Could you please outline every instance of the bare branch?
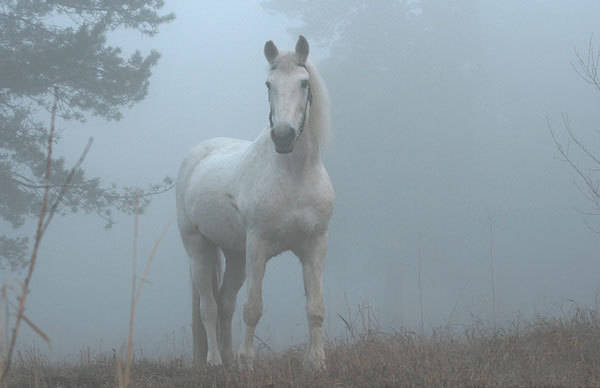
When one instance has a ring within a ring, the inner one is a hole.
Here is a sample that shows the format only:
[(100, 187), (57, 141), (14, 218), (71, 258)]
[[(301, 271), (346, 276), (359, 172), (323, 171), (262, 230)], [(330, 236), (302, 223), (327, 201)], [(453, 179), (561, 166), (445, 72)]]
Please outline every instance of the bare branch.
[(71, 170), (62, 186), (61, 190), (56, 199), (50, 210), (49, 215), (45, 222), (43, 226), (42, 232), (43, 234), (46, 230), (54, 215), (59, 204), (62, 200), (75, 173), (80, 167), (88, 153), (93, 142), (93, 138), (90, 138), (80, 157), (77, 162)]
[[(25, 280), (22, 285), (21, 289), (21, 293), (18, 299), (19, 304), (18, 306), (15, 325), (13, 329), (8, 350), (5, 364), (0, 377), (0, 384), (3, 383), (11, 365), (12, 357), (21, 322), (23, 320), (26, 302), (29, 291), (29, 286), (37, 260), (37, 254), (43, 235), (43, 227), (46, 215), (48, 201), (49, 187), (44, 190), (41, 210), (39, 215), (35, 241)], [(58, 96), (58, 88), (54, 88), (55, 102), (52, 109), (50, 131), (48, 141), (48, 147), (45, 177), (46, 182), (49, 182), (52, 159), (52, 152), (53, 138), (55, 130), (55, 124)]]
[[(556, 136), (548, 119), (547, 125), (548, 125), (550, 134), (558, 151), (562, 157), (564, 162), (566, 162), (577, 174), (585, 184), (589, 192), (592, 196), (592, 200), (596, 203), (600, 200), (600, 187), (592, 178), (589, 174), (585, 173), (582, 169), (570, 156)], [(594, 155), (589, 152), (577, 138), (572, 133), (568, 127), (567, 130), (571, 139), (587, 156), (600, 165), (600, 160), (596, 159)], [(568, 121), (566, 121), (567, 125)]]
[(175, 183), (171, 183), (166, 187), (154, 190), (142, 191), (141, 189), (134, 194), (129, 195), (113, 194), (107, 194), (105, 198), (112, 199), (129, 199), (142, 198), (160, 194), (167, 192), (171, 190), (175, 187)]
[(591, 159), (598, 165), (600, 166), (600, 158), (593, 154), (579, 139), (573, 132), (571, 128), (569, 119), (567, 114), (564, 113), (560, 116), (562, 117), (563, 125), (567, 131), (568, 134), (571, 140)]
[(592, 85), (600, 91), (600, 78), (599, 74), (600, 66), (600, 49), (594, 47), (593, 34), (588, 41), (587, 55), (583, 55), (575, 48), (575, 54), (576, 58), (575, 63), (571, 63), (572, 66), (576, 73), (586, 82)]

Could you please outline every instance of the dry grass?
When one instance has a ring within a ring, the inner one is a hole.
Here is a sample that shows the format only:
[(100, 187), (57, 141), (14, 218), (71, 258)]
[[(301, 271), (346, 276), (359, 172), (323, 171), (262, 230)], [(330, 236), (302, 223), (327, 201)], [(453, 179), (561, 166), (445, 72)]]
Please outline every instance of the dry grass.
[[(600, 386), (600, 316), (596, 310), (577, 309), (568, 319), (539, 319), (527, 324), (514, 325), (511, 329), (494, 331), (477, 324), (459, 334), (441, 330), (428, 337), (420, 337), (413, 333), (373, 334), (359, 334), (353, 342), (327, 343), (326, 350), (328, 369), (319, 373), (302, 370), (302, 348), (294, 347), (283, 353), (263, 355), (253, 372), (241, 371), (236, 368), (211, 368), (196, 370), (190, 367), (190, 362), (179, 359), (163, 361), (135, 360), (132, 367), (132, 387), (365, 387), (410, 386), (436, 387), (443, 386)], [(31, 352), (18, 358), (8, 379), (8, 387), (114, 387), (116, 356), (83, 357), (79, 365), (66, 365), (49, 362), (39, 353)]]

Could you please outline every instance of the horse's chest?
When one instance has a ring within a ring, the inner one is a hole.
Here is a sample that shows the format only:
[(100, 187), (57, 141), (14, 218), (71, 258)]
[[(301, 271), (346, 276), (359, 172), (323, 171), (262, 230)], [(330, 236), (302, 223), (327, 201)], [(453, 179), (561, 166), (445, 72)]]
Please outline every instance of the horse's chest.
[(282, 212), (280, 219), (281, 228), (277, 229), (280, 234), (300, 235), (308, 235), (320, 230), (323, 229), (326, 220), (316, 206), (307, 206), (303, 208), (294, 208), (287, 212)]
[(283, 242), (294, 240), (326, 230), (332, 211), (332, 200), (327, 196), (308, 195), (296, 194), (298, 195), (290, 194), (286, 196), (265, 196), (261, 202), (256, 208), (253, 219), (253, 224), (261, 230), (263, 235), (267, 238)]

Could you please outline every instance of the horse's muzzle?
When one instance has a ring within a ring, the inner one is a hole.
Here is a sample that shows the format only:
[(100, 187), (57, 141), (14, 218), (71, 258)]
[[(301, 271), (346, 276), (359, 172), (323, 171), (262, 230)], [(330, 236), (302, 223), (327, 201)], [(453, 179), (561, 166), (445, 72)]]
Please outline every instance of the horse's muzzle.
[(283, 154), (292, 152), (294, 145), (296, 137), (296, 131), (290, 125), (284, 124), (280, 124), (273, 127), (270, 132), (272, 140), (275, 146), (276, 152)]

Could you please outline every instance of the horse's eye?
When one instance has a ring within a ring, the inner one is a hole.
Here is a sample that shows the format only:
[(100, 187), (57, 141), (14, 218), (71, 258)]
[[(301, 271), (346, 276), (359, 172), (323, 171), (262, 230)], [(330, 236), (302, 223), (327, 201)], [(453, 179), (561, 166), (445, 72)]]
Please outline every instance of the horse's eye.
[(309, 84), (308, 80), (301, 80), (301, 87), (303, 88), (307, 88)]
[(268, 89), (272, 88), (271, 87), (271, 83), (268, 81), (266, 81), (265, 84)]

